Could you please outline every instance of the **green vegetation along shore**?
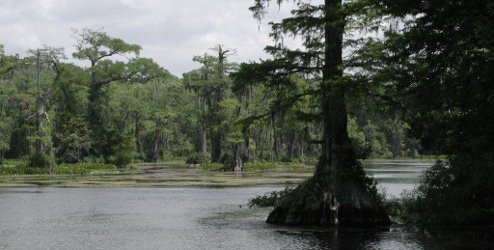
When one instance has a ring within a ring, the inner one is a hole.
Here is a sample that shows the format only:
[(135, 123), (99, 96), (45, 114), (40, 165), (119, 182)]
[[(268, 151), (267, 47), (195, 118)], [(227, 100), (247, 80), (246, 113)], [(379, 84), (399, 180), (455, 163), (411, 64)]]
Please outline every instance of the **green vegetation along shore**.
[[(211, 164), (203, 164), (191, 169), (184, 161), (178, 160), (158, 164), (152, 163), (143, 163), (135, 164), (126, 168), (117, 168), (113, 165), (92, 164), (62, 165), (53, 169), (51, 174), (41, 169), (27, 173), (22, 173), (23, 161), (7, 161), (0, 168), (0, 187), (85, 187), (89, 188), (110, 187), (118, 188), (123, 187), (231, 187), (265, 185), (290, 186), (301, 183), (311, 176), (315, 170), (315, 166), (298, 163), (258, 163), (247, 166), (244, 172), (236, 172), (217, 170), (223, 165)], [(364, 164), (375, 165), (403, 163), (408, 164), (412, 163), (431, 164), (431, 161), (422, 160), (370, 160)], [(4, 171), (7, 167), (10, 171)], [(79, 170), (74, 172), (74, 168)]]
[(183, 161), (159, 164), (145, 163), (139, 164), (123, 169), (117, 169), (110, 165), (102, 165), (97, 168), (88, 166), (85, 170), (77, 173), (62, 172), (54, 172), (50, 175), (46, 173), (26, 174), (21, 175), (17, 174), (0, 174), (0, 187), (34, 187), (38, 186), (65, 187), (184, 187), (228, 187), (243, 186), (266, 185), (292, 185), (300, 183), (313, 174), (314, 167), (297, 165), (298, 167), (292, 168), (288, 165), (267, 164), (264, 170), (256, 170), (241, 172), (234, 172), (205, 170), (201, 168), (188, 168)]

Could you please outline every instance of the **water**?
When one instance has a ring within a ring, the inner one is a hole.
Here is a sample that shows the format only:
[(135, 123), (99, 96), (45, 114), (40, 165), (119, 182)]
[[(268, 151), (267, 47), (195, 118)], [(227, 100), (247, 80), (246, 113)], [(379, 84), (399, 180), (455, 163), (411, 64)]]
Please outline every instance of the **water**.
[[(269, 225), (264, 222), (269, 210), (247, 208), (246, 203), (250, 198), (282, 187), (266, 186), (262, 187), (218, 188), (67, 188), (0, 188), (0, 249), (439, 249), (486, 248), (470, 239), (458, 242), (451, 241), (448, 237), (441, 237), (430, 234), (410, 232), (397, 227), (377, 230), (348, 228), (336, 229), (299, 228)], [(399, 171), (411, 166), (371, 166), (366, 169), (374, 174), (384, 187), (388, 187), (388, 195), (393, 195), (399, 191), (408, 187), (410, 183), (399, 184), (398, 179), (412, 178), (412, 173)], [(462, 239), (462, 231), (459, 236), (453, 238)], [(397, 184), (391, 187), (387, 184)]]
[(405, 191), (412, 190), (419, 182), (421, 174), (433, 164), (431, 163), (396, 162), (385, 163), (379, 162), (366, 162), (364, 166), (365, 171), (375, 179), (378, 184), (379, 189), (385, 192), (387, 198), (398, 198)]

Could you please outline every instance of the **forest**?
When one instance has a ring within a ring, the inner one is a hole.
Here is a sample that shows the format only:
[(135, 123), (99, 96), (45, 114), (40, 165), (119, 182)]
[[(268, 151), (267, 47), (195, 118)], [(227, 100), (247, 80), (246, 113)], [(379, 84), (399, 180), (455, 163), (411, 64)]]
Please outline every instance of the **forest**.
[[(316, 165), (314, 176), (296, 188), (276, 193), (275, 209), (268, 218), (269, 223), (340, 225), (388, 225), (389, 205), (405, 220), (412, 223), (447, 225), (492, 225), (494, 221), (494, 165), (494, 70), (494, 4), (486, 0), (466, 1), (426, 0), (417, 1), (360, 0), (350, 1), (326, 0), (319, 4), (309, 1), (297, 0), (291, 16), (271, 24), (273, 43), (264, 48), (273, 58), (254, 62), (234, 62), (229, 59), (238, 51), (219, 41), (192, 58), (198, 68), (176, 77), (151, 58), (140, 57), (141, 45), (129, 43), (102, 30), (83, 28), (74, 30), (75, 53), (67, 55), (62, 47), (47, 45), (29, 50), (26, 56), (8, 55), (0, 46), (0, 170), (15, 171), (6, 163), (18, 161), (18, 173), (50, 173), (55, 166), (76, 166), (80, 164), (110, 164), (122, 169), (138, 162), (164, 162), (181, 158), (188, 165), (205, 164), (224, 171), (244, 171), (248, 163), (292, 162)], [(374, 183), (362, 170), (361, 159), (414, 159), (423, 157), (438, 161), (425, 173), (420, 186), (400, 199), (397, 204), (386, 204), (378, 194)], [(251, 9), (255, 19), (263, 20), (269, 4), (284, 4), (291, 1), (254, 0)], [(300, 47), (286, 47), (283, 38), (294, 37), (301, 39)]]
[[(76, 32), (78, 51), (71, 57), (89, 63), (90, 68), (64, 62), (67, 57), (62, 48), (45, 46), (41, 48), (30, 50), (27, 57), (7, 55), (1, 49), (2, 81), (1, 91), (2, 143), (0, 149), (0, 160), (23, 158), (28, 159), (41, 158), (50, 164), (71, 163), (108, 163), (123, 167), (132, 162), (156, 162), (176, 158), (185, 158), (194, 163), (210, 162), (225, 163), (236, 155), (237, 146), (241, 147), (242, 162), (273, 162), (310, 161), (320, 154), (321, 123), (317, 121), (318, 104), (302, 95), (312, 87), (310, 81), (302, 76), (293, 76), (289, 85), (273, 88), (262, 84), (246, 84), (234, 78), (240, 67), (238, 63), (230, 62), (227, 57), (236, 51), (218, 45), (191, 59), (200, 66), (178, 78), (151, 60), (139, 57), (140, 46), (111, 37), (103, 31), (84, 29)], [(351, 139), (361, 158), (417, 158), (427, 154), (407, 132), (408, 124), (398, 118), (398, 114), (381, 108), (379, 100), (364, 97), (352, 100), (348, 127)], [(128, 61), (112, 60), (114, 55), (128, 55)]]

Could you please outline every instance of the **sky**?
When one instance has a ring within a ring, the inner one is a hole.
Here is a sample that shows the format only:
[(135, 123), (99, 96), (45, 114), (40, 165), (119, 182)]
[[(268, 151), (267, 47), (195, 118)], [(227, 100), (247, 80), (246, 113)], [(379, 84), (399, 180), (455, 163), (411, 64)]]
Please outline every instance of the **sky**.
[[(175, 75), (180, 77), (184, 73), (201, 66), (191, 60), (194, 55), (201, 55), (206, 52), (215, 53), (208, 49), (220, 44), (238, 51), (229, 60), (233, 62), (246, 62), (270, 57), (264, 53), (263, 48), (270, 43), (268, 22), (288, 15), (291, 6), (281, 7), (271, 5), (269, 13), (264, 20), (260, 22), (252, 17), (252, 13), (248, 9), (255, 0), (91, 0), (2, 0), (0, 11), (0, 44), (4, 45), (6, 54), (17, 54), (24, 56), (26, 51), (46, 45), (53, 47), (65, 47), (66, 56), (70, 57), (74, 49), (75, 40), (72, 29), (101, 29), (112, 37), (120, 38), (129, 43), (134, 43), (142, 46), (141, 56), (150, 58)], [(69, 58), (68, 62), (82, 63)]]

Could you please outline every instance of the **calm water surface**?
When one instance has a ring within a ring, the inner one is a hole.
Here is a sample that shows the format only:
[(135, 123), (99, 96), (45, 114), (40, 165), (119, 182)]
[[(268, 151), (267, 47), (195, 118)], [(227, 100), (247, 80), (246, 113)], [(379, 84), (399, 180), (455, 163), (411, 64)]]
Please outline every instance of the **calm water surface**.
[[(429, 234), (408, 232), (398, 227), (380, 230), (356, 229), (329, 229), (324, 232), (314, 228), (299, 228), (268, 225), (264, 221), (269, 211), (262, 209), (248, 209), (245, 205), (251, 197), (283, 187), (245, 187), (241, 188), (138, 188), (93, 189), (37, 188), (0, 189), (0, 249), (438, 249), (489, 248), (470, 239), (451, 241), (449, 237), (436, 236)], [(367, 168), (387, 190), (387, 195), (391, 197), (413, 186), (419, 173), (427, 166), (399, 165), (372, 165)]]
[(367, 173), (371, 175), (377, 182), (380, 190), (385, 192), (387, 198), (398, 198), (405, 191), (411, 190), (419, 183), (419, 179), (422, 173), (431, 166), (431, 163), (381, 163), (378, 162), (374, 163), (365, 163), (364, 167)]

